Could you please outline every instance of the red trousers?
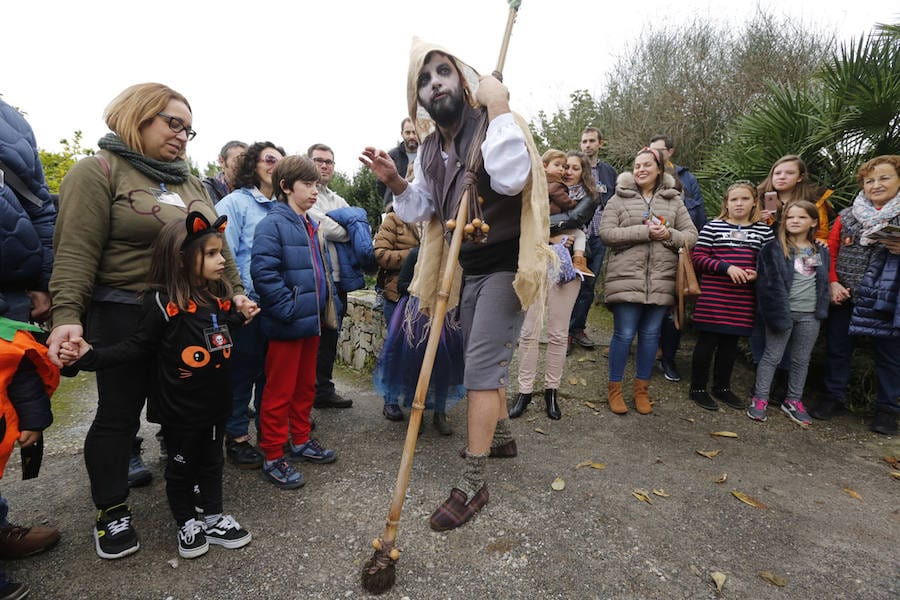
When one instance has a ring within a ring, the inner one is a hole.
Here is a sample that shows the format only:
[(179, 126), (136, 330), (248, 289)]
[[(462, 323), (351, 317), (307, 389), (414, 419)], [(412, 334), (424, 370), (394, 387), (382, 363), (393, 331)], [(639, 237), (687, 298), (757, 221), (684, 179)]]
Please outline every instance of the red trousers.
[(261, 436), (260, 447), (267, 460), (274, 460), (284, 455), (283, 445), (289, 439), (296, 445), (301, 445), (309, 441), (310, 427), (310, 415), (314, 400), (315, 391), (317, 354), (320, 338), (316, 336), (290, 340), (269, 340), (265, 366), (266, 381), (261, 402), (260, 414)]

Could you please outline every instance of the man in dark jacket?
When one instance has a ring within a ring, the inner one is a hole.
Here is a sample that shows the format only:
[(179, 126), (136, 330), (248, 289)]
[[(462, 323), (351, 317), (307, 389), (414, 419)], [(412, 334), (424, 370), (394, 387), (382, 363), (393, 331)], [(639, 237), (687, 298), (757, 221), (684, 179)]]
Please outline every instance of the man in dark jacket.
[[(49, 316), (50, 301), (48, 286), (53, 264), (52, 241), (56, 212), (47, 187), (31, 127), (15, 108), (0, 99), (0, 213), (0, 317), (20, 322), (43, 321)], [(50, 398), (33, 362), (23, 359), (5, 390), (18, 415), (20, 435), (18, 441), (24, 452), (28, 450), (40, 452), (43, 430), (51, 424)], [(57, 529), (43, 527), (19, 527), (7, 521), (8, 503), (0, 496), (0, 559), (20, 558), (48, 549), (60, 539)], [(0, 598), (27, 588), (22, 584), (10, 583), (0, 571)]]
[(240, 158), (246, 151), (248, 147), (246, 143), (239, 141), (233, 140), (226, 143), (219, 152), (218, 163), (221, 169), (215, 176), (203, 178), (202, 183), (213, 202), (217, 203), (228, 194), (234, 190), (234, 177)]
[[(402, 140), (397, 147), (388, 152), (396, 167), (399, 174), (405, 178), (410, 164), (414, 163), (419, 144), (418, 134), (411, 119), (408, 117), (401, 122), (401, 132)], [(378, 194), (383, 200), (383, 207), (386, 212), (393, 200), (393, 195), (384, 183), (376, 179), (376, 190)]]
[[(614, 168), (606, 162), (599, 160), (599, 151), (605, 143), (600, 130), (596, 127), (588, 126), (583, 130), (580, 145), (582, 151), (588, 159), (600, 198), (599, 203), (592, 218), (587, 227), (588, 268), (596, 274), (600, 273), (605, 253), (605, 247), (599, 237), (599, 225), (606, 202), (614, 194), (617, 174)], [(586, 278), (582, 281), (580, 290), (570, 318), (567, 354), (571, 352), (573, 342), (586, 349), (594, 349), (595, 343), (585, 332), (587, 316), (594, 299), (596, 279)]]

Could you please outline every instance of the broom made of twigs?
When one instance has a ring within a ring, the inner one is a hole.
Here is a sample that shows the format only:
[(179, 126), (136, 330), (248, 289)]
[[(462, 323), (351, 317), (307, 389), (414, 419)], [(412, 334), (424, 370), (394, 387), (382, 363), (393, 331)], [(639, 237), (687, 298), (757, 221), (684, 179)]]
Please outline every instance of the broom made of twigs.
[[(473, 190), (468, 186), (460, 199), (448, 255), (435, 305), (432, 312), (428, 340), (416, 388), (402, 455), (388, 516), (382, 536), (373, 540), (374, 554), (365, 564), (362, 574), (362, 585), (369, 592), (375, 594), (383, 593), (392, 587), (396, 578), (396, 564), (401, 552), (395, 545), (396, 537), (403, 505), (407, 489), (421, 421), (443, 324), (447, 311), (448, 302), (465, 228), (469, 214), (468, 210)], [(520, 2), (510, 2), (510, 9), (496, 70), (494, 76), (499, 78), (504, 65), (512, 28)], [(467, 162), (470, 170), (474, 170), (472, 162), (481, 162), (480, 148), (487, 127), (483, 127), (472, 143), (472, 150)]]

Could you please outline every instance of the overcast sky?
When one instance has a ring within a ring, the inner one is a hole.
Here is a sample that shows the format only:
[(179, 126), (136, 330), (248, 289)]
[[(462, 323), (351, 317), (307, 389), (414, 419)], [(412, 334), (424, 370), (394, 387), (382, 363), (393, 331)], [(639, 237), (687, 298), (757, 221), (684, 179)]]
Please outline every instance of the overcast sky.
[[(301, 152), (316, 141), (334, 147), (338, 169), (351, 174), (358, 168), (357, 155), (366, 144), (390, 149), (399, 141), (400, 121), (406, 113), (406, 78), (409, 46), (413, 34), (442, 45), (483, 73), (495, 67), (508, 9), (506, 0), (322, 0), (264, 1), (196, 0), (141, 2), (94, 0), (4, 0), (2, 10), (4, 59), (0, 68), (0, 93), (6, 101), (26, 111), (41, 147), (56, 150), (60, 139), (82, 129), (88, 147), (108, 131), (101, 119), (104, 106), (124, 88), (136, 82), (160, 81), (183, 93), (191, 102), (197, 138), (188, 145), (189, 156), (202, 168), (228, 139), (270, 140), (292, 152)], [(617, 2), (594, 0), (524, 0), (512, 37), (504, 75), (511, 92), (513, 108), (531, 120), (540, 109), (550, 112), (567, 104), (570, 92), (583, 88), (599, 96), (615, 59), (650, 30), (689, 22), (694, 16), (739, 27), (759, 6), (774, 14), (788, 14), (815, 29), (834, 31), (841, 40), (867, 33), (877, 22), (900, 22), (898, 0), (869, 0), (864, 6), (845, 0), (737, 1), (696, 0)]]

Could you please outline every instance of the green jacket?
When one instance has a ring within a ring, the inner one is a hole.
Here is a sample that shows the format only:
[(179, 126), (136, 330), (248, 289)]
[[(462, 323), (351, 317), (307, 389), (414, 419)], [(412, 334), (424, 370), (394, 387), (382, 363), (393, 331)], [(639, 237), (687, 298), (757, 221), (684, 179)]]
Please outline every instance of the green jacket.
[[(109, 174), (97, 157), (88, 157), (78, 162), (67, 174), (61, 183), (59, 209), (54, 238), (55, 262), (49, 288), (52, 301), (51, 318), (52, 326), (80, 323), (97, 289), (132, 293), (136, 294), (146, 289), (151, 259), (151, 246), (163, 225), (172, 220), (185, 218), (188, 211), (195, 210), (202, 213), (212, 222), (216, 217), (216, 211), (200, 180), (191, 176), (182, 184), (165, 185), (167, 191), (177, 193), (187, 208), (158, 202), (152, 190), (160, 191), (160, 182), (152, 180), (135, 169), (125, 160), (110, 152), (101, 151), (109, 166)], [(236, 294), (243, 294), (243, 288), (230, 251), (225, 247), (226, 271)]]

